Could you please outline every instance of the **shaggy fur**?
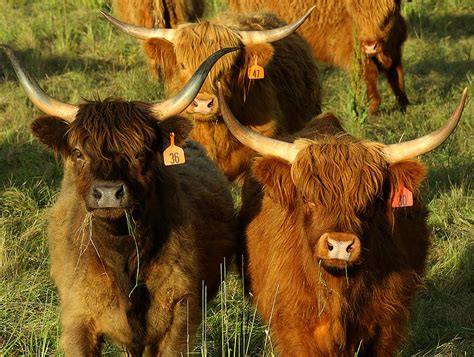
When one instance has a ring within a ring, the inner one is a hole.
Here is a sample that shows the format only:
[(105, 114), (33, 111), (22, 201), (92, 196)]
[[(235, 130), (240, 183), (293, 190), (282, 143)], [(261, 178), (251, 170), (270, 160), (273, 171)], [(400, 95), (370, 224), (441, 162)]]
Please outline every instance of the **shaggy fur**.
[[(235, 30), (259, 30), (275, 28), (285, 24), (272, 15), (263, 13), (241, 15), (229, 13), (224, 13), (212, 20), (180, 27), (174, 45), (164, 40), (151, 40), (147, 42), (146, 48), (149, 57), (155, 59), (163, 68), (167, 97), (174, 95), (190, 77), (194, 71), (213, 51), (226, 47), (240, 47), (241, 51), (232, 53), (221, 59), (213, 68), (198, 97), (215, 98), (212, 112), (206, 115), (195, 113), (192, 105), (182, 114), (194, 121), (195, 125), (190, 137), (201, 143), (230, 181), (236, 180), (248, 167), (248, 163), (255, 153), (241, 145), (229, 132), (219, 113), (216, 92), (216, 82), (220, 79), (229, 106), (244, 124), (264, 135), (271, 136), (298, 130), (313, 116), (320, 113), (320, 89), (317, 70), (306, 42), (299, 35), (294, 34), (274, 43), (244, 46)], [(248, 80), (246, 71), (256, 57), (260, 66), (265, 67), (265, 78), (261, 80)]]
[[(184, 140), (191, 129), (189, 121), (176, 117), (160, 122), (153, 118), (146, 104), (116, 100), (106, 100), (81, 105), (75, 121), (69, 124), (56, 117), (47, 116), (36, 119), (32, 125), (33, 134), (49, 148), (62, 155), (64, 162), (64, 177), (58, 199), (51, 211), (48, 234), (51, 259), (51, 273), (60, 294), (62, 331), (60, 344), (67, 356), (100, 356), (101, 344), (105, 336), (126, 347), (131, 356), (140, 356), (145, 350), (154, 356), (175, 356), (186, 351), (187, 330), (192, 338), (201, 318), (201, 282), (206, 283), (209, 299), (216, 294), (220, 281), (220, 262), (233, 254), (235, 242), (233, 202), (224, 177), (207, 157), (199, 144)], [(87, 197), (96, 180), (121, 180), (126, 184), (130, 204), (125, 208), (89, 209)], [(169, 132), (175, 132), (175, 143), (185, 148), (186, 164), (167, 167), (163, 165), (162, 152), (169, 145)]]
[[(247, 179), (242, 194), (243, 205), (240, 217), (242, 229), (246, 236), (247, 272), (256, 305), (264, 319), (268, 322), (278, 350), (282, 356), (348, 356), (392, 356), (405, 337), (410, 304), (417, 289), (420, 285), (429, 246), (429, 231), (426, 224), (427, 210), (419, 195), (419, 187), (426, 174), (424, 166), (417, 161), (405, 161), (389, 166), (384, 159), (380, 144), (355, 139), (343, 131), (333, 114), (325, 114), (313, 119), (305, 130), (294, 135), (302, 149), (293, 164), (271, 157), (258, 158), (253, 166), (254, 183)], [(338, 268), (319, 258), (317, 250), (320, 238), (327, 233), (358, 236), (361, 246), (360, 259), (347, 264), (345, 268)], [(390, 203), (394, 193), (399, 191), (401, 182), (414, 193), (414, 207), (392, 208)]]
[[(149, 28), (176, 28), (180, 23), (194, 21), (204, 15), (204, 0), (113, 0), (113, 6), (114, 10), (120, 19), (128, 23)], [(150, 70), (156, 77), (158, 75), (157, 68), (157, 62), (153, 59), (149, 57), (148, 62)]]
[(384, 73), (402, 109), (409, 104), (404, 87), (404, 77), (401, 59), (402, 46), (407, 36), (406, 24), (400, 12), (400, 0), (311, 0), (283, 1), (276, 2), (271, 0), (230, 0), (230, 6), (232, 10), (245, 12), (259, 10), (270, 10), (286, 21), (293, 21), (311, 6), (316, 5), (315, 9), (308, 20), (301, 26), (299, 31), (311, 44), (315, 57), (319, 60), (349, 70), (351, 69), (351, 60), (354, 50), (354, 31), (357, 31), (362, 53), (364, 53), (364, 45), (377, 45), (375, 53), (368, 55), (365, 59), (365, 77), (367, 88), (367, 96), (371, 101), (369, 109), (371, 113), (378, 111), (381, 99), (377, 89), (377, 72)]

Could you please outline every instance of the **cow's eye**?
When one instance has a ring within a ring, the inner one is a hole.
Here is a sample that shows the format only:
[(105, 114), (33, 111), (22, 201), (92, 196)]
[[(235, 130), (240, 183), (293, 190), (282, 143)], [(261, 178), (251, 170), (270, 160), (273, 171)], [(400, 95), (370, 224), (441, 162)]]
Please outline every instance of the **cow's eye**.
[(84, 160), (84, 156), (80, 150), (76, 148), (77, 149), (74, 149), (72, 153), (76, 160)]
[(140, 162), (142, 162), (146, 159), (146, 155), (143, 153), (141, 154), (139, 154), (135, 156), (135, 159)]
[(185, 66), (182, 62), (180, 65), (180, 69), (183, 70), (185, 70)]

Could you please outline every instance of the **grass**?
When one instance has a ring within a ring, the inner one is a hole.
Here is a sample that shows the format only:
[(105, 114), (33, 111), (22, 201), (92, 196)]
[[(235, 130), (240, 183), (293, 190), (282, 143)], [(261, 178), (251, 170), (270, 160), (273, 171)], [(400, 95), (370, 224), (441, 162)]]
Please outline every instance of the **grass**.
[[(30, 104), (4, 55), (0, 55), (0, 343), (2, 355), (51, 355), (57, 353), (60, 330), (57, 294), (50, 278), (46, 236), (48, 210), (59, 188), (62, 171), (61, 164), (34, 140), (28, 130), (29, 122), (40, 113)], [(0, 42), (8, 43), (18, 51), (20, 59), (48, 92), (62, 100), (77, 103), (83, 98), (117, 96), (132, 100), (154, 101), (162, 97), (162, 86), (150, 77), (139, 45), (133, 40), (117, 33), (98, 15), (98, 9), (110, 9), (109, 2), (102, 0), (0, 0)], [(474, 356), (474, 220), (472, 176), (473, 172), (474, 106), (469, 102), (460, 125), (453, 136), (441, 147), (422, 158), (431, 170), (422, 193), (431, 211), (429, 222), (433, 232), (432, 245), (424, 287), (420, 291), (413, 306), (409, 341), (400, 352), (400, 356)], [(339, 114), (349, 132), (357, 133), (363, 125), (364, 137), (388, 143), (411, 138), (438, 127), (452, 112), (464, 87), (469, 86), (471, 97), (474, 92), (474, 6), (470, 0), (414, 0), (410, 3), (404, 2), (403, 12), (408, 22), (410, 34), (404, 49), (407, 91), (411, 103), (406, 114), (400, 113), (387, 85), (380, 81), (382, 99), (381, 113), (358, 122), (350, 108), (353, 92), (345, 73), (321, 65), (322, 82), (324, 90), (323, 108)], [(272, 342), (248, 299), (244, 299), (242, 283), (233, 272), (228, 274), (219, 297), (207, 306), (204, 327), (196, 338), (197, 346), (190, 355), (225, 356), (258, 355), (273, 355)], [(208, 15), (223, 8), (223, 0), (209, 0)], [(119, 349), (107, 347), (104, 354), (115, 355)]]

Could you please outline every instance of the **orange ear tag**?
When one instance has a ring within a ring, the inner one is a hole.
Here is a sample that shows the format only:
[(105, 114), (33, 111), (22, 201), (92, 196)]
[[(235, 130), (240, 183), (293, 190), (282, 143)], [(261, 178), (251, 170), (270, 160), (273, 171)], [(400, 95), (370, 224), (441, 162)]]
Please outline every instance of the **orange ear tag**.
[(392, 206), (393, 208), (402, 207), (406, 207), (413, 206), (413, 193), (402, 184), (399, 191), (397, 192), (393, 198), (392, 202)]
[(185, 163), (185, 159), (184, 150), (174, 144), (174, 132), (170, 133), (170, 146), (164, 150), (163, 155), (164, 162), (165, 166), (169, 166), (174, 165), (181, 164)]
[(263, 79), (264, 77), (264, 68), (257, 64), (257, 56), (254, 56), (254, 64), (248, 67), (248, 78), (251, 79)]

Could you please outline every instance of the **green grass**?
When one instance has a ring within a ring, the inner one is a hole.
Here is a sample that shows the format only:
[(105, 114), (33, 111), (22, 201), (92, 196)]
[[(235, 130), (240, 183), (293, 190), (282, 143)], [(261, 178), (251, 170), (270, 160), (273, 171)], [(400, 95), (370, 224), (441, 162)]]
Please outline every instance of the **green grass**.
[[(5, 355), (51, 355), (57, 353), (60, 332), (58, 298), (49, 274), (46, 230), (48, 211), (58, 190), (62, 172), (61, 164), (32, 137), (28, 130), (29, 123), (39, 113), (31, 104), (18, 84), (6, 56), (0, 55), (0, 354)], [(105, 0), (0, 0), (0, 42), (8, 43), (18, 51), (20, 59), (48, 92), (64, 101), (77, 102), (84, 98), (117, 96), (132, 100), (152, 101), (162, 98), (162, 86), (150, 77), (139, 45), (133, 40), (117, 33), (98, 15), (98, 9), (111, 9)], [(420, 291), (414, 304), (410, 327), (410, 340), (399, 353), (403, 356), (474, 356), (474, 214), (472, 178), (473, 168), (474, 106), (470, 102), (454, 135), (441, 147), (422, 158), (431, 170), (423, 189), (423, 196), (431, 211), (429, 222), (433, 232), (431, 252), (424, 286)], [(403, 12), (408, 22), (410, 34), (404, 50), (407, 90), (411, 103), (406, 114), (400, 113), (387, 85), (381, 79), (380, 88), (383, 100), (380, 114), (363, 119), (363, 132), (367, 138), (388, 143), (415, 137), (439, 126), (452, 113), (464, 87), (468, 86), (472, 97), (474, 90), (474, 6), (470, 0), (415, 0), (404, 4)], [(229, 356), (273, 354), (272, 342), (266, 335), (266, 328), (243, 295), (242, 282), (230, 272), (222, 292), (206, 309), (205, 327), (196, 338), (197, 345), (192, 355)], [(321, 65), (322, 81), (324, 91), (323, 108), (339, 115), (348, 131), (358, 133), (361, 125), (351, 112), (351, 87), (346, 74)], [(222, 0), (209, 0), (208, 15), (225, 7)], [(114, 355), (119, 349), (107, 347), (105, 353)]]

